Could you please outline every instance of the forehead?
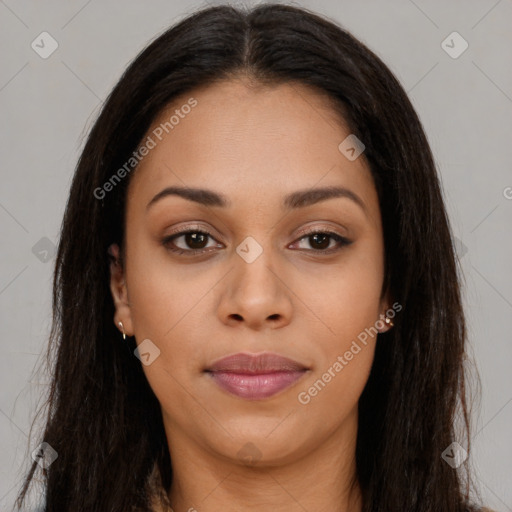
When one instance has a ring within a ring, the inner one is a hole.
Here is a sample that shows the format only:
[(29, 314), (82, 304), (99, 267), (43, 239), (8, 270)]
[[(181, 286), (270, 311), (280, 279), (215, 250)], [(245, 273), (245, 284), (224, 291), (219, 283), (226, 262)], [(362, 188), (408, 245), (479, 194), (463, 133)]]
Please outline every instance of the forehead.
[(246, 204), (272, 200), (281, 201), (282, 196), (299, 189), (310, 187), (338, 185), (350, 187), (369, 204), (377, 200), (372, 178), (364, 157), (351, 161), (340, 152), (338, 146), (351, 133), (329, 99), (309, 87), (294, 83), (255, 87), (242, 80), (229, 80), (195, 90), (176, 99), (157, 116), (146, 135), (152, 139), (154, 146), (143, 159), (133, 174), (129, 189), (129, 201), (148, 201), (163, 188), (173, 185), (208, 188), (218, 190), (235, 201)]

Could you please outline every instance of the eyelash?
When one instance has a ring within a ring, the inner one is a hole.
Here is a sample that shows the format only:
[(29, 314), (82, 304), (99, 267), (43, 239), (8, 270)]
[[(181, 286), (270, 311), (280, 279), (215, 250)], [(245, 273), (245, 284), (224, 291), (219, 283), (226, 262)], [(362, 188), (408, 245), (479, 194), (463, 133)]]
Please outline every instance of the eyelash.
[[(188, 249), (174, 248), (170, 247), (170, 244), (174, 239), (187, 234), (199, 234), (206, 235), (213, 239), (214, 239), (213, 235), (209, 232), (202, 229), (186, 229), (188, 230), (179, 231), (162, 239), (162, 245), (168, 250), (179, 255), (187, 254), (187, 256), (192, 256), (209, 252), (214, 248), (204, 249)], [(319, 250), (311, 249), (305, 249), (306, 251), (316, 253), (322, 255), (326, 255), (337, 252), (346, 246), (352, 244), (352, 241), (334, 232), (327, 230), (314, 230), (303, 233), (297, 241), (299, 241), (317, 234), (327, 235), (339, 243), (339, 247)]]

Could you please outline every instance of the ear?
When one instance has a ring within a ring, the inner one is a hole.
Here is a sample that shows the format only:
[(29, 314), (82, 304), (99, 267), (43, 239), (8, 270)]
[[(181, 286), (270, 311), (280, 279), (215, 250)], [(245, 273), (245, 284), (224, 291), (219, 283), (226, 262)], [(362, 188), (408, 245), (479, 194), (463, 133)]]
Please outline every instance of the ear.
[(386, 315), (390, 318), (393, 323), (394, 323), (395, 310), (391, 307), (392, 301), (389, 292), (383, 296), (380, 302), (379, 307), (380, 312), (378, 325), (382, 325), (381, 329), (378, 327), (378, 332), (382, 333), (386, 332), (392, 328), (393, 326), (384, 322)]
[(110, 288), (112, 295), (115, 308), (114, 321), (117, 328), (122, 332), (119, 322), (122, 322), (124, 331), (127, 336), (133, 336), (133, 325), (131, 311), (131, 307), (128, 300), (128, 293), (125, 281), (124, 271), (120, 256), (120, 250), (118, 244), (111, 244), (108, 249), (110, 257)]

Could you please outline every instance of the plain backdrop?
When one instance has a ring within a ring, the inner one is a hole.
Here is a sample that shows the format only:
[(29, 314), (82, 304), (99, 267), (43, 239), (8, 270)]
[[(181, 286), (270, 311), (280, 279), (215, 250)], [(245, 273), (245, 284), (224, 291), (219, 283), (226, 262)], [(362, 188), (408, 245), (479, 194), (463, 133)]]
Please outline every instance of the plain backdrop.
[[(512, 377), (511, 372), (512, 262), (512, 137), (512, 0), (411, 1), (309, 0), (295, 3), (326, 15), (342, 25), (378, 54), (402, 83), (422, 121), (435, 156), (464, 274), (464, 297), (469, 329), (470, 355), (474, 357), (482, 382), (481, 404), (475, 403), (472, 458), (484, 502), (498, 511), (512, 511)], [(0, 70), (1, 152), (0, 224), (1, 234), (0, 302), (1, 328), (0, 388), (0, 511), (11, 508), (23, 472), (31, 461), (36, 440), (28, 437), (35, 410), (48, 379), (33, 373), (46, 345), (50, 327), (53, 255), (71, 179), (83, 141), (108, 93), (127, 65), (148, 41), (207, 2), (155, 0), (149, 2), (110, 0), (34, 1), (0, 0), (0, 43), (2, 62)], [(45, 37), (45, 52), (59, 45), (50, 56), (42, 57), (41, 37)]]

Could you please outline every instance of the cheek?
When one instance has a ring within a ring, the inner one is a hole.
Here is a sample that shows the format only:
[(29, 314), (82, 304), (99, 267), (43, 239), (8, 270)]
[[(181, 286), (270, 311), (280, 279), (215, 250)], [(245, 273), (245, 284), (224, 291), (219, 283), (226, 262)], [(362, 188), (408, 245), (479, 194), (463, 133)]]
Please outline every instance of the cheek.
[(148, 243), (137, 245), (133, 244), (129, 253), (127, 272), (127, 280), (133, 325), (138, 344), (145, 339), (149, 339), (160, 349), (160, 354), (153, 364), (142, 367), (153, 390), (161, 403), (176, 412), (176, 407), (190, 407), (187, 401), (188, 394), (183, 389), (191, 389), (204, 366), (210, 342), (216, 337), (215, 326), (215, 311), (212, 304), (213, 291), (227, 270), (216, 265), (177, 264), (166, 252), (155, 247)]
[[(329, 365), (317, 371), (297, 392), (296, 401), (301, 420), (301, 428), (307, 431), (316, 432), (318, 436), (327, 436), (338, 428), (351, 414), (357, 414), (357, 404), (369, 377), (374, 353), (374, 344), (365, 346), (359, 344), (361, 348), (349, 350), (350, 353), (355, 352), (349, 362), (344, 356), (345, 352), (340, 354), (341, 360), (334, 358)], [(318, 418), (322, 418), (322, 424), (318, 425)]]
[(379, 310), (381, 289), (383, 280), (382, 265), (378, 258), (379, 254), (378, 247), (366, 246), (361, 246), (340, 263), (313, 275), (309, 274), (307, 281), (299, 275), (297, 279), (301, 280), (300, 295), (305, 306), (309, 309), (308, 316), (315, 324), (326, 353), (332, 357), (333, 352), (345, 351), (350, 343), (360, 335), (364, 339), (365, 329), (372, 327), (379, 318)]
[(375, 323), (378, 318), (377, 308), (379, 295), (372, 293), (371, 288), (366, 291), (361, 287), (351, 292), (349, 290), (328, 294), (330, 300), (324, 302), (323, 310), (320, 306), (315, 310), (323, 321), (315, 330), (314, 340), (315, 364), (314, 372), (300, 389), (306, 391), (311, 398), (315, 397), (316, 406), (321, 407), (336, 402), (345, 412), (356, 403), (366, 383), (373, 361), (375, 346), (377, 340)]
[(146, 240), (144, 236), (140, 236), (140, 243), (134, 243), (128, 253), (127, 281), (129, 297), (134, 328), (138, 333), (147, 337), (154, 337), (164, 341), (172, 336), (174, 332), (180, 329), (183, 319), (194, 310), (201, 307), (199, 303), (206, 290), (214, 286), (216, 280), (214, 275), (205, 271), (201, 271), (197, 265), (189, 264), (178, 265), (162, 248), (156, 247), (155, 242)]
[[(297, 402), (309, 413), (329, 414), (334, 425), (355, 407), (366, 384), (372, 366), (377, 338), (376, 322), (379, 318), (379, 307), (382, 276), (379, 264), (370, 258), (361, 257), (352, 259), (345, 267), (339, 267), (333, 274), (331, 279), (323, 279), (323, 293), (316, 292), (315, 299), (311, 304), (311, 308), (322, 322), (318, 322), (315, 337), (316, 364), (313, 373), (300, 388)], [(309, 290), (315, 290), (314, 282)]]
[[(315, 335), (315, 367), (312, 373), (297, 390), (295, 400), (301, 420), (301, 428), (306, 432), (315, 432), (318, 438), (329, 437), (351, 414), (357, 414), (357, 404), (367, 382), (372, 366), (377, 338), (373, 329), (378, 301), (378, 296), (371, 287), (365, 288), (360, 286), (355, 288), (331, 291), (332, 302), (325, 302), (325, 308), (318, 316), (322, 315), (329, 327), (322, 326), (320, 331)], [(322, 418), (321, 426), (317, 421)]]

